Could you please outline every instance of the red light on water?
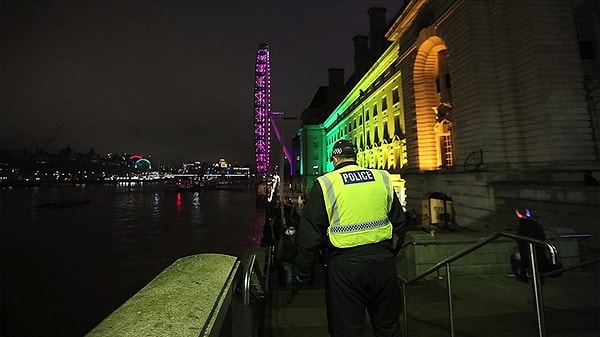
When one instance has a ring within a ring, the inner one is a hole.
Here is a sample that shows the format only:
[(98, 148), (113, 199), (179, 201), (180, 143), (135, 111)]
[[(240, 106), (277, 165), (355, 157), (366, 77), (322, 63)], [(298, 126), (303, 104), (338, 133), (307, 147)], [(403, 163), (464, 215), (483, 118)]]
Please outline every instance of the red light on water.
[(180, 192), (177, 193), (176, 203), (176, 207), (179, 212), (182, 208), (182, 197)]

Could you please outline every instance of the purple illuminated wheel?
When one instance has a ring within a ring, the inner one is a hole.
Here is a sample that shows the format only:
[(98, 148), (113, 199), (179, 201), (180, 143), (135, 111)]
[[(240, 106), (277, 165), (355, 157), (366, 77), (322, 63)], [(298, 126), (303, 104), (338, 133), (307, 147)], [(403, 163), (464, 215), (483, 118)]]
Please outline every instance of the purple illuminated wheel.
[(269, 48), (267, 43), (261, 43), (258, 47), (255, 69), (254, 96), (254, 123), (255, 131), (254, 135), (255, 149), (255, 161), (257, 174), (266, 174), (269, 168), (270, 162), (270, 77), (270, 69)]

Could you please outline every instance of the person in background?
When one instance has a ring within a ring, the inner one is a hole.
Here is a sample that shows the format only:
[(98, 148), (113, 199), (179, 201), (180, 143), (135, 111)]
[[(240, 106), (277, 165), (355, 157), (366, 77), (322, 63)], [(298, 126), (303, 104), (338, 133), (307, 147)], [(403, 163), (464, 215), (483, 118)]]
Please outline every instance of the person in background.
[(295, 225), (291, 225), (287, 226), (278, 243), (277, 252), (277, 257), (279, 261), (281, 261), (285, 275), (285, 279), (286, 299), (288, 304), (292, 302), (296, 290), (295, 279), (295, 261), (297, 254), (297, 238)]
[(598, 186), (600, 185), (597, 179), (593, 177), (592, 172), (588, 170), (584, 172), (584, 182), (585, 186)]
[(297, 227), (299, 223), (301, 216), (303, 205), (304, 204), (296, 204), (298, 205), (294, 205), (293, 210), (292, 208), (291, 222)]
[(362, 168), (356, 164), (356, 148), (348, 140), (340, 140), (333, 147), (332, 158), (335, 170), (319, 177), (313, 186), (300, 219), (298, 239), (298, 255), (296, 259), (297, 279), (303, 284), (312, 278), (314, 265), (322, 251), (325, 265), (325, 284), (329, 329), (330, 334), (335, 337), (360, 336), (365, 333), (365, 309), (368, 313), (376, 337), (401, 337), (399, 319), (401, 309), (395, 257), (403, 242), (406, 231), (405, 214), (393, 188), (391, 176), (387, 171)]
[[(528, 242), (522, 241), (518, 241), (518, 251), (511, 256), (511, 264), (517, 280), (528, 283), (528, 279), (532, 277), (531, 263), (530, 256), (530, 251)], [(546, 241), (546, 237), (543, 229), (539, 223), (532, 219), (532, 213), (528, 208), (523, 211), (516, 210), (516, 214), (519, 219), (519, 225), (517, 230), (517, 234), (542, 241)], [(562, 268), (562, 264), (553, 265), (549, 254), (544, 248), (534, 245), (534, 251), (536, 258), (536, 262), (539, 272), (543, 273)]]

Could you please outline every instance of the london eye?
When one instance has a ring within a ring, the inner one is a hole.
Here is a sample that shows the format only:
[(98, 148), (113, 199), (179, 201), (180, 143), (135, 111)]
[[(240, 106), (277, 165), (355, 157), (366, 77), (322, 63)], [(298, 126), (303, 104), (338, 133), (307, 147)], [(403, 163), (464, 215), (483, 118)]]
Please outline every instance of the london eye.
[(266, 174), (270, 165), (270, 116), (271, 112), (270, 101), (270, 69), (269, 46), (265, 43), (260, 43), (258, 47), (255, 66), (254, 97), (254, 125), (255, 161), (257, 174), (262, 175)]

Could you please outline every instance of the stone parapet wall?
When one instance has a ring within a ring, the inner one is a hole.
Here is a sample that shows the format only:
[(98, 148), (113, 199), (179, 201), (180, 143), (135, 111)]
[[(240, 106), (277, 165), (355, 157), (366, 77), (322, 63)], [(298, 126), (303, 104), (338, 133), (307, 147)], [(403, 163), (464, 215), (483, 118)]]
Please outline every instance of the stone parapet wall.
[(200, 254), (180, 258), (162, 272), (147, 285), (118, 308), (88, 333), (85, 337), (106, 337), (119, 336), (123, 337), (156, 336), (218, 336), (232, 299), (235, 288), (234, 278), (239, 271), (240, 263), (237, 257), (220, 254)]
[[(588, 248), (597, 250), (600, 245), (600, 229), (597, 225), (600, 214), (600, 189), (596, 186), (584, 186), (582, 181), (560, 181), (553, 180), (527, 181), (505, 180), (510, 174), (479, 172), (473, 173), (401, 174), (406, 181), (407, 193), (407, 210), (416, 209), (418, 218), (423, 216), (420, 211), (423, 197), (430, 192), (440, 192), (450, 197), (453, 201), (457, 225), (477, 232), (515, 230), (518, 224), (514, 209), (531, 209), (535, 219), (545, 228), (568, 228), (577, 233), (592, 235), (587, 244)], [(567, 173), (556, 173), (557, 176), (568, 177)]]

